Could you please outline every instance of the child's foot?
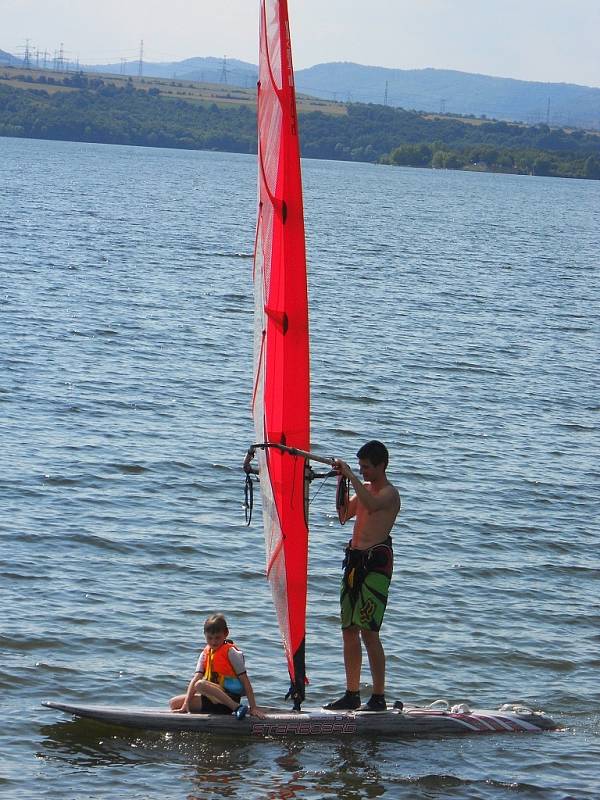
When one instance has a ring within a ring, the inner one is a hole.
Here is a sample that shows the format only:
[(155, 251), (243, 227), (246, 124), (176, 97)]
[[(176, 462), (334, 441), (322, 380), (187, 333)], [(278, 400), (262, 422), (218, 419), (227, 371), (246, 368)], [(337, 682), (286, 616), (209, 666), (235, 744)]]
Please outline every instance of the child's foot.
[(232, 713), (238, 720), (242, 720), (246, 716), (248, 712), (248, 706), (244, 705), (245, 704), (240, 704)]
[(384, 695), (377, 695), (373, 694), (367, 703), (363, 704), (360, 709), (361, 711), (380, 712), (387, 710), (387, 706)]
[(344, 695), (339, 699), (323, 706), (324, 709), (337, 711), (338, 710), (357, 710), (360, 706), (360, 696), (359, 692), (352, 692), (347, 690)]

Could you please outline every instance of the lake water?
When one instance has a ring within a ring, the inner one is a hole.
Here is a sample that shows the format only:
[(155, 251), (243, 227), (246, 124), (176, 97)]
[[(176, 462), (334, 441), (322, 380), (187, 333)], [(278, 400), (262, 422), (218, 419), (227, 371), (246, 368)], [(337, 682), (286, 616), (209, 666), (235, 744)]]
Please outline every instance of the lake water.
[[(388, 656), (388, 699), (468, 701), (482, 707), (518, 700), (545, 710), (566, 727), (560, 733), (405, 741), (378, 739), (251, 741), (126, 731), (68, 718), (39, 706), (43, 699), (158, 705), (186, 687), (202, 643), (202, 621), (212, 610), (223, 610), (242, 649), (260, 704), (280, 704), (289, 683), (267, 584), (259, 512), (250, 528), (244, 527), (241, 461), (253, 437), (249, 406), (252, 348), (251, 256), (255, 221), (255, 160), (239, 155), (0, 139), (0, 475), (1, 704), (0, 789), (6, 798), (166, 798), (483, 798), (595, 798), (600, 796), (599, 318), (600, 183), (309, 161), (303, 163), (311, 296), (313, 445), (351, 461), (365, 439), (381, 438), (391, 450), (390, 475), (404, 499), (395, 533), (396, 569), (382, 635)], [(342, 548), (350, 529), (338, 526), (333, 507), (334, 484), (313, 488), (307, 647), (310, 703), (322, 704), (344, 688), (337, 594)]]

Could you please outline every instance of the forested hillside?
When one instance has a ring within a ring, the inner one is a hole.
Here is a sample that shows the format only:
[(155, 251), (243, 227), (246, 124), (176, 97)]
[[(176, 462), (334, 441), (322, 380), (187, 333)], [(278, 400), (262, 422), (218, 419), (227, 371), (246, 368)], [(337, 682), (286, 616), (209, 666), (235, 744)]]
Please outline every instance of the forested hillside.
[[(299, 114), (303, 157), (379, 162), (417, 166), (488, 169), (574, 177), (600, 178), (600, 136), (579, 130), (569, 131), (544, 125), (531, 126), (425, 115), (378, 105), (350, 104), (334, 114), (318, 112)], [(0, 135), (10, 136), (194, 149), (210, 149), (250, 153), (256, 152), (256, 119), (254, 107), (246, 105), (192, 102), (162, 96), (159, 89), (137, 90), (131, 81), (120, 88), (100, 79), (78, 74), (64, 76), (60, 86), (52, 85), (16, 88), (0, 80)]]
[[(432, 113), (446, 111), (455, 114), (535, 124), (542, 122), (555, 126), (569, 126), (600, 130), (600, 88), (566, 83), (536, 82), (443, 69), (396, 69), (345, 62), (330, 62), (295, 71), (297, 90), (318, 98), (348, 102), (371, 103)], [(231, 58), (196, 57), (174, 62), (143, 62), (143, 76), (212, 83), (249, 89), (257, 85), (257, 65)], [(139, 74), (139, 60), (122, 61), (118, 62), (83, 66), (84, 72), (135, 76)], [(11, 64), (15, 67), (25, 67), (23, 60), (0, 50), (0, 64)]]

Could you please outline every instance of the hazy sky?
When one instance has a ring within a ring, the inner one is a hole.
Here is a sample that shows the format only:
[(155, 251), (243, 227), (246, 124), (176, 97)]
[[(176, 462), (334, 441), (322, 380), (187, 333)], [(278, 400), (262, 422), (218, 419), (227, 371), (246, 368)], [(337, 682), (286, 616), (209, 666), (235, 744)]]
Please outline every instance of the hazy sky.
[[(345, 61), (399, 68), (445, 68), (539, 81), (566, 82), (600, 86), (600, 0), (361, 0), (289, 0), (295, 67), (302, 68), (327, 61)], [(229, 57), (256, 63), (256, 37), (258, 0), (0, 0), (0, 49), (23, 55), (26, 38), (30, 47), (53, 55), (63, 43), (65, 57), (83, 63), (119, 62), (123, 58), (134, 60), (139, 57), (140, 41), (144, 40), (144, 60), (167, 61), (197, 56)]]

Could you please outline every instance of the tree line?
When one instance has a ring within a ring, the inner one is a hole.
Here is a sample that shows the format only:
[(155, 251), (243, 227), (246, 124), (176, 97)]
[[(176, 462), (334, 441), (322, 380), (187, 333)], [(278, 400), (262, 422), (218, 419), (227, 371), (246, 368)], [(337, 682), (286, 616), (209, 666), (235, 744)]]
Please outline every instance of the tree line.
[[(256, 152), (256, 121), (254, 112), (248, 107), (240, 106), (221, 108), (214, 104), (191, 103), (181, 100), (161, 97), (158, 90), (143, 91), (134, 89), (130, 83), (122, 88), (100, 81), (96, 88), (70, 92), (47, 92), (43, 90), (21, 90), (0, 84), (0, 135), (32, 138), (188, 149), (217, 150), (235, 152)], [(70, 85), (75, 78), (69, 77)]]
[(423, 167), (475, 171), (483, 171), (554, 177), (574, 177), (590, 179), (600, 179), (600, 156), (592, 155), (574, 155), (567, 153), (558, 154), (531, 148), (508, 149), (496, 147), (492, 145), (476, 145), (453, 149), (441, 142), (437, 142), (430, 144), (406, 144), (394, 149), (389, 156), (381, 159), (385, 163), (401, 166)]
[[(319, 112), (300, 114), (299, 121), (303, 157), (307, 157), (451, 169), (471, 169), (569, 177), (600, 178), (600, 136), (580, 130), (569, 131), (544, 125), (528, 126), (512, 123), (489, 121), (464, 121), (455, 118), (433, 117), (406, 110), (367, 104), (348, 104), (345, 114), (332, 115)], [(66, 77), (61, 81), (70, 91), (58, 91), (39, 83), (27, 89), (15, 88), (0, 81), (0, 136), (8, 136), (249, 153), (257, 153), (256, 113), (251, 107), (192, 102), (161, 96), (159, 89), (136, 90), (131, 82), (118, 87), (99, 78), (77, 73)]]

